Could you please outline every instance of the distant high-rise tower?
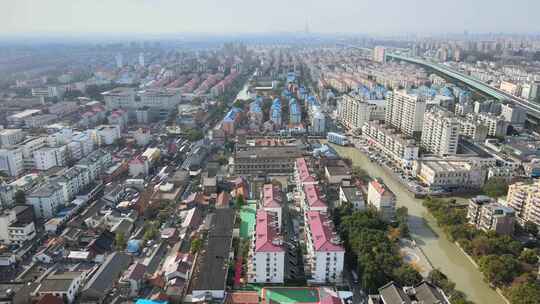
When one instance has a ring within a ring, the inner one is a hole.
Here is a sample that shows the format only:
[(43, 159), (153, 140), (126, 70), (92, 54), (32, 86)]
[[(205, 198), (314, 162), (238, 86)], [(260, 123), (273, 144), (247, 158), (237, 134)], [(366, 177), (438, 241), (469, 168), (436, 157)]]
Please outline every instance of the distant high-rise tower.
[(408, 136), (418, 136), (422, 130), (426, 106), (426, 102), (424, 98), (416, 94), (410, 93), (404, 90), (395, 90), (388, 93), (386, 98), (385, 119), (386, 124), (392, 126)]
[(306, 20), (304, 32), (306, 33), (304, 34), (310, 34), (309, 25), (307, 20)]
[(123, 57), (121, 53), (119, 53), (115, 56), (116, 64), (117, 68), (122, 68), (123, 66)]
[(145, 62), (144, 53), (141, 52), (139, 55), (139, 59), (138, 59), (140, 67), (141, 66), (145, 66)]
[(384, 63), (386, 60), (385, 52), (385, 48), (381, 46), (376, 46), (373, 51), (373, 59), (375, 62), (379, 62)]

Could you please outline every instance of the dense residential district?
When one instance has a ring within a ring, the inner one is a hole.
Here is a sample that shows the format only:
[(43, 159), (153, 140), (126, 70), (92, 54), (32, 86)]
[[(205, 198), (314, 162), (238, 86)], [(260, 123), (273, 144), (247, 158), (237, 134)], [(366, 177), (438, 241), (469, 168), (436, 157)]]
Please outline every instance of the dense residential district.
[(540, 303), (539, 262), (540, 178), (540, 40), (510, 36), (464, 36), (451, 41), (434, 39), (395, 40), (314, 38), (307, 33), (278, 40), (186, 42), (157, 41), (31, 46), (9, 45), (1, 49), (0, 109), (0, 206), (0, 303), (241, 303), (348, 303), (383, 304)]

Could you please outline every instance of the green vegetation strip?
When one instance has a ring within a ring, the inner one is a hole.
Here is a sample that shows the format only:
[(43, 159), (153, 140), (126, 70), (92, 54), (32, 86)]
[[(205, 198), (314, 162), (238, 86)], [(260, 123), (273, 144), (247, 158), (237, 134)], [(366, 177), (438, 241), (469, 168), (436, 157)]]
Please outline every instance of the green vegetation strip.
[(256, 204), (247, 204), (249, 205), (242, 206), (242, 208), (240, 212), (241, 223), (240, 228), (240, 237), (244, 239), (249, 239), (252, 235), (255, 223), (256, 215)]

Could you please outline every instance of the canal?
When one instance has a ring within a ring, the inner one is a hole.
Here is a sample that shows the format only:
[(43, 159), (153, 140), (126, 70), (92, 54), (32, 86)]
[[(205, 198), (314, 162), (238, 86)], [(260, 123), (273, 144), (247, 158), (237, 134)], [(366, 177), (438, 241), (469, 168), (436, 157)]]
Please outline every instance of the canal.
[(375, 178), (381, 178), (397, 197), (397, 205), (407, 207), (409, 214), (409, 227), (412, 237), (421, 248), (434, 267), (439, 269), (449, 277), (456, 285), (456, 289), (465, 293), (469, 299), (478, 304), (484, 303), (497, 304), (506, 304), (505, 300), (500, 296), (483, 281), (483, 276), (460, 250), (456, 245), (448, 240), (441, 229), (437, 225), (434, 218), (430, 215), (420, 199), (415, 199), (413, 195), (393, 177), (376, 164), (371, 162), (365, 155), (355, 148), (331, 145), (342, 157), (350, 158), (355, 166), (359, 166)]

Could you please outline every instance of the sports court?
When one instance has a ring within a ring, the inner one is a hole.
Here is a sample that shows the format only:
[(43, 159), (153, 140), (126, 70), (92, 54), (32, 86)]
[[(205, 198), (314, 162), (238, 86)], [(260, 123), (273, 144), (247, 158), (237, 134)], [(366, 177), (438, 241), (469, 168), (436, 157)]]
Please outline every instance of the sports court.
[(249, 239), (252, 235), (255, 224), (256, 216), (256, 204), (249, 204), (242, 207), (240, 211), (240, 217), (241, 221), (240, 226), (240, 237), (243, 239)]
[(273, 288), (264, 288), (262, 291), (262, 296), (263, 300), (261, 303), (273, 304), (284, 303), (318, 303), (320, 298), (318, 289), (309, 287), (288, 288), (280, 287)]

